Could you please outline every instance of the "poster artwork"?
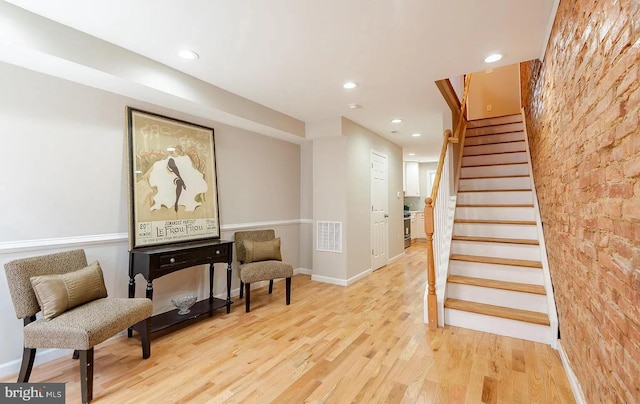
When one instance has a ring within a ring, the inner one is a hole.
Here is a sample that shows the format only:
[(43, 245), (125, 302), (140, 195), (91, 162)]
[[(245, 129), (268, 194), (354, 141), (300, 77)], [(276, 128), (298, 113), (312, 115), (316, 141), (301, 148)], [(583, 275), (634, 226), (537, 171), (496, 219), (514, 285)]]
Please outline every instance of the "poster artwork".
[(207, 238), (219, 238), (219, 229), (213, 129), (208, 128), (140, 111), (129, 109), (129, 135), (132, 170), (131, 174), (132, 198), (132, 247), (161, 244)]

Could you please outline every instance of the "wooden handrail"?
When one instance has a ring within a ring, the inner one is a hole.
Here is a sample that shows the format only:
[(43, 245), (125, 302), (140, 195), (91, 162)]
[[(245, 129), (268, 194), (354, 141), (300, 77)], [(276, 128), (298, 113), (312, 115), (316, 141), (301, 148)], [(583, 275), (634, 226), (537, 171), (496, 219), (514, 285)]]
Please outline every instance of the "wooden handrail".
[(454, 185), (454, 192), (458, 193), (457, 192), (459, 186), (459, 182), (461, 175), (460, 176), (462, 165), (464, 147), (466, 136), (466, 130), (468, 122), (465, 118), (463, 121), (461, 138), (459, 144), (460, 145), (458, 153), (457, 166), (455, 171), (456, 175)]
[(442, 145), (439, 160), (438, 166), (435, 174), (434, 183), (432, 189), (431, 197), (434, 207), (439, 188), (441, 177), (442, 172), (444, 165), (444, 161), (448, 144), (451, 140), (452, 136), (452, 131), (448, 129), (444, 131), (444, 132)]
[(466, 107), (470, 84), (471, 74), (468, 74), (465, 78), (465, 88), (463, 94), (463, 100), (464, 102), (461, 106), (461, 110), (458, 122), (459, 132), (456, 133), (456, 137), (460, 140), (459, 143), (460, 147), (459, 147), (456, 171), (455, 172), (456, 174), (454, 186), (454, 191), (457, 192), (459, 184), (460, 172), (462, 165), (463, 154), (464, 146), (466, 135), (466, 130), (468, 122), (465, 116)]
[(465, 118), (466, 112), (467, 102), (470, 84), (471, 78), (471, 74), (467, 74), (465, 77), (465, 83), (462, 100), (461, 102), (460, 113), (458, 118), (458, 122), (456, 126), (456, 129), (454, 133), (455, 137), (459, 140), (461, 136), (461, 132), (464, 130), (462, 126), (463, 126), (463, 122), (467, 123), (466, 116)]
[[(428, 311), (427, 315), (429, 328), (434, 329), (438, 326), (437, 300), (435, 284), (435, 264), (433, 242), (433, 235), (435, 228), (434, 210), (445, 160), (447, 148), (449, 143), (458, 143), (461, 139), (460, 146), (459, 164), (461, 162), (464, 139), (466, 132), (467, 121), (465, 115), (471, 75), (469, 74), (465, 76), (465, 84), (460, 107), (460, 112), (455, 133), (448, 129), (444, 131), (441, 152), (432, 190), (431, 196), (425, 199), (424, 218), (424, 225), (427, 242), (427, 276), (428, 282), (427, 301)], [(460, 170), (460, 164), (457, 169)]]

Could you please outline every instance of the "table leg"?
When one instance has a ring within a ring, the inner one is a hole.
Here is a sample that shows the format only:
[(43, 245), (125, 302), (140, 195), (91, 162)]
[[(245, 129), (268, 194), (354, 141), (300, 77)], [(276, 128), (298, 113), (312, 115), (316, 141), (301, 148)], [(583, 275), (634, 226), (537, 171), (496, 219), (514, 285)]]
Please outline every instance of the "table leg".
[(210, 290), (209, 301), (210, 303), (213, 302), (213, 298), (214, 298), (213, 294), (214, 274), (214, 265), (212, 262), (209, 266), (209, 282)]
[(232, 264), (228, 262), (227, 269), (227, 291), (226, 308), (226, 312), (230, 314), (231, 300), (231, 294), (230, 296), (231, 290), (232, 269)]
[[(135, 296), (135, 278), (131, 276), (130, 276), (129, 280), (128, 291), (128, 297), (130, 298), (134, 298)], [(132, 328), (128, 328), (127, 333), (127, 337), (131, 338), (133, 334), (133, 332)]]
[(146, 292), (146, 296), (148, 299), (152, 299), (153, 297), (153, 285), (152, 281), (147, 281)]

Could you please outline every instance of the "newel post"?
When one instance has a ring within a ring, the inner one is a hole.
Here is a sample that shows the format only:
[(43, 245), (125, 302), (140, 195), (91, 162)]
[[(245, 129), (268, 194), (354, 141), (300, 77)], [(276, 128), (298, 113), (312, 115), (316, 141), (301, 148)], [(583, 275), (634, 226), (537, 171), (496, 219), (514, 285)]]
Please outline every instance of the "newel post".
[(432, 198), (425, 198), (424, 219), (424, 225), (427, 241), (427, 261), (428, 265), (427, 269), (428, 289), (427, 305), (428, 307), (428, 320), (429, 328), (436, 329), (438, 324), (437, 301), (435, 283), (435, 268), (433, 243), (434, 223), (434, 217), (433, 212), (434, 208)]

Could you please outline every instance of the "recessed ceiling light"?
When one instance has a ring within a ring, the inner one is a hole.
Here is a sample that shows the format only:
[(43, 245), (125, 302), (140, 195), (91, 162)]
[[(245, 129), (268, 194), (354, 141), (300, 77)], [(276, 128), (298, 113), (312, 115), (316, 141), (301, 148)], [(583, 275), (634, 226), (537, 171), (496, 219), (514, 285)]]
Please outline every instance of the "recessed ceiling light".
[(419, 137), (422, 135), (419, 133), (413, 133), (412, 136), (415, 137)]
[(392, 119), (391, 122), (392, 123), (401, 123), (402, 121), (402, 119), (398, 118), (394, 118), (396, 119)]
[(501, 54), (495, 53), (497, 54), (492, 54), (488, 56), (484, 59), (485, 63), (493, 63), (498, 61), (502, 59), (503, 55)]
[(410, 153), (407, 155), (411, 156), (415, 156), (415, 153)]
[(348, 81), (343, 84), (343, 88), (348, 89), (353, 89), (357, 87), (358, 85), (358, 84), (352, 81)]
[(181, 58), (189, 60), (195, 60), (199, 59), (199, 55), (195, 51), (186, 49), (182, 49), (175, 52)]
[(362, 108), (362, 106), (358, 104), (354, 103), (350, 103), (352, 104), (349, 104), (349, 108), (352, 109), (358, 109)]

